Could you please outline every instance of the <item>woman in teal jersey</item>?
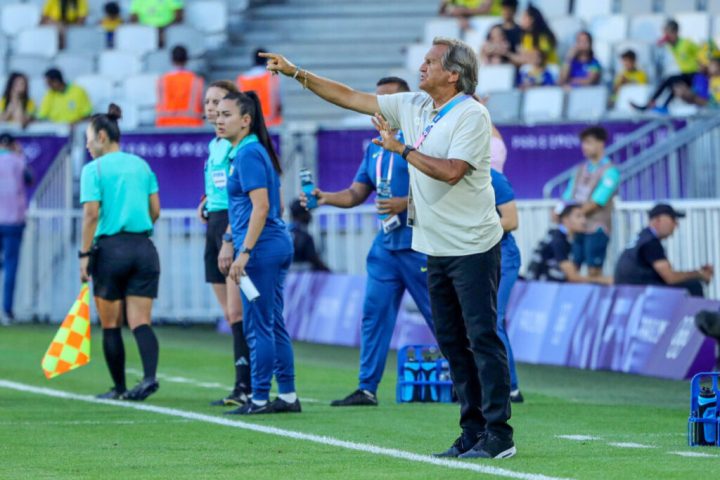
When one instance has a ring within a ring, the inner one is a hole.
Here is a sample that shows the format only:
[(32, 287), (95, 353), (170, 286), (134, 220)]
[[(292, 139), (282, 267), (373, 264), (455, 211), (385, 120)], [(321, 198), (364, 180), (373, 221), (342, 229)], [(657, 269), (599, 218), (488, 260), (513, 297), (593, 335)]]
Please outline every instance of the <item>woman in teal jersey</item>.
[[(88, 152), (94, 160), (82, 167), (80, 201), (83, 206), (82, 242), (79, 254), (81, 281), (86, 282), (92, 278), (95, 301), (103, 330), (103, 351), (114, 385), (109, 392), (97, 396), (101, 398), (142, 401), (160, 388), (156, 378), (159, 351), (158, 341), (151, 327), (151, 314), (153, 299), (157, 297), (160, 269), (158, 254), (150, 238), (154, 223), (161, 214), (157, 180), (149, 166), (142, 158), (121, 151), (118, 121), (121, 115), (120, 108), (111, 103), (108, 113), (93, 115), (86, 131)], [(125, 354), (121, 331), (124, 316), (137, 342), (145, 376), (136, 387), (128, 391), (125, 382)]]
[[(210, 404), (217, 406), (241, 406), (246, 403), (250, 392), (250, 354), (243, 331), (243, 318), (242, 303), (237, 285), (220, 271), (220, 261), (228, 265), (233, 261), (233, 245), (228, 236), (223, 238), (228, 226), (228, 205), (227, 182), (230, 163), (228, 156), (232, 146), (228, 140), (216, 136), (209, 144), (209, 156), (204, 169), (205, 194), (198, 208), (198, 215), (201, 221), (207, 225), (205, 250), (204, 254), (206, 283), (210, 283), (231, 329), (233, 340), (233, 360), (235, 371), (235, 380), (234, 387), (228, 395)], [(206, 119), (211, 126), (216, 126), (218, 104), (227, 94), (239, 92), (236, 85), (227, 79), (213, 82), (206, 91), (204, 107)]]

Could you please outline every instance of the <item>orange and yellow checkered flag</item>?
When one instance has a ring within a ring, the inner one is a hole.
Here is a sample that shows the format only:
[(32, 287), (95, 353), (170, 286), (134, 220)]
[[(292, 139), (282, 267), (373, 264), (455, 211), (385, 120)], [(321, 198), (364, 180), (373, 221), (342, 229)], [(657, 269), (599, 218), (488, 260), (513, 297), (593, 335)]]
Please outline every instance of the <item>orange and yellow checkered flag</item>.
[(90, 324), (89, 287), (86, 282), (82, 287), (81, 291), (55, 336), (42, 360), (42, 366), (45, 376), (49, 379), (84, 365), (90, 361)]

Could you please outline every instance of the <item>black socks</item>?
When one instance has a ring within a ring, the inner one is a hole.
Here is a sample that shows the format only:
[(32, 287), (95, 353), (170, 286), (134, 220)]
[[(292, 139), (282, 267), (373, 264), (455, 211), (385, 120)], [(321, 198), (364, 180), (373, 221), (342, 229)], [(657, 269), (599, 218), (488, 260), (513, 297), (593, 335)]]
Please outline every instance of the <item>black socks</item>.
[(244, 335), (243, 328), (243, 322), (235, 322), (231, 327), (233, 338), (233, 346), (235, 369), (236, 374), (235, 387), (240, 389), (247, 393), (250, 391), (251, 380), (250, 371), (250, 355), (249, 348)]
[(152, 329), (149, 325), (142, 325), (132, 330), (136, 340), (141, 358), (144, 372), (144, 379), (155, 379), (157, 370), (159, 351), (159, 346), (158, 341)]
[(122, 393), (126, 391), (125, 368), (125, 353), (121, 330), (121, 328), (110, 328), (108, 329), (103, 329), (103, 348), (105, 359), (117, 392)]

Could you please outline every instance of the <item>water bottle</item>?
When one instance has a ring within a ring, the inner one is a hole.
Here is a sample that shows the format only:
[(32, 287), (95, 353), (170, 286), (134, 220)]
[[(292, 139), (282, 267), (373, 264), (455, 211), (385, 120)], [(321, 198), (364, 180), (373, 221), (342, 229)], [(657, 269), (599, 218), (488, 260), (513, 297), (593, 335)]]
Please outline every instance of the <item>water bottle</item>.
[(717, 396), (713, 389), (706, 387), (702, 387), (698, 399), (699, 410), (698, 415), (700, 418), (712, 420), (712, 423), (703, 423), (703, 428), (701, 431), (698, 427), (697, 436), (698, 444), (703, 445), (713, 445), (716, 443), (718, 426), (717, 421)]
[[(423, 361), (421, 365), (422, 373), (422, 380), (426, 382), (437, 382), (438, 378), (438, 353), (437, 348), (433, 347), (422, 351)], [(432, 385), (424, 385), (422, 391), (422, 397), (423, 401), (431, 402), (438, 402), (438, 384), (434, 384)]]
[[(383, 199), (387, 199), (392, 198), (392, 194), (391, 190), (390, 183), (387, 179), (382, 178), (378, 181), (377, 190), (377, 200)], [(383, 220), (387, 219), (389, 215), (387, 214), (379, 214), (379, 219)]]
[(317, 208), (318, 205), (317, 201), (317, 197), (313, 193), (315, 186), (313, 180), (313, 176), (309, 169), (305, 168), (300, 170), (300, 180), (303, 193), (306, 195), (307, 200), (306, 209), (312, 209)]
[[(439, 397), (439, 401), (445, 403), (452, 403), (452, 384), (444, 385), (439, 385), (440, 393)], [(443, 359), (440, 366), (440, 373), (438, 379), (441, 382), (452, 382), (452, 379), (450, 373), (448, 361)]]
[(422, 376), (420, 362), (416, 360), (415, 351), (411, 347), (407, 352), (407, 358), (403, 366), (402, 378), (407, 384), (402, 389), (401, 397), (403, 402), (413, 402), (421, 400), (421, 388), (414, 383), (420, 380)]

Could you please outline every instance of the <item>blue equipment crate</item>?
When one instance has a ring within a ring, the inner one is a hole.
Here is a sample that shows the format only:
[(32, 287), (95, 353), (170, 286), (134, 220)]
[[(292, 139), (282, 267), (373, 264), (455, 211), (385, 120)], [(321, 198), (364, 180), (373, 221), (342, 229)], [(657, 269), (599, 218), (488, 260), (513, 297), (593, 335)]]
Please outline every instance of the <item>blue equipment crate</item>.
[[(720, 446), (720, 419), (718, 416), (718, 407), (717, 402), (720, 395), (719, 381), (720, 373), (705, 372), (696, 374), (691, 381), (691, 389), (690, 414), (688, 424), (688, 442), (689, 446)], [(708, 386), (715, 392), (715, 410), (713, 414), (707, 417), (700, 417), (700, 409), (699, 394), (703, 386)]]
[(398, 375), (396, 391), (396, 403), (419, 402), (433, 402), (452, 403), (454, 399), (452, 383), (450, 376), (448, 362), (441, 355), (437, 345), (408, 345), (401, 348), (398, 353), (397, 363), (398, 367)]

